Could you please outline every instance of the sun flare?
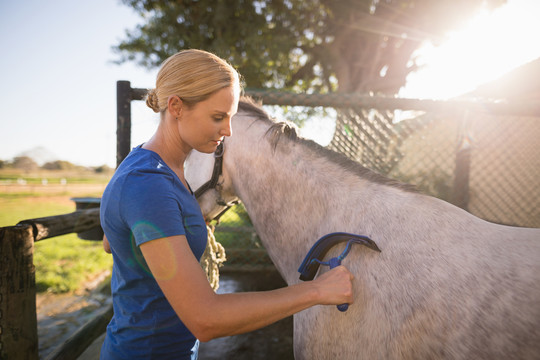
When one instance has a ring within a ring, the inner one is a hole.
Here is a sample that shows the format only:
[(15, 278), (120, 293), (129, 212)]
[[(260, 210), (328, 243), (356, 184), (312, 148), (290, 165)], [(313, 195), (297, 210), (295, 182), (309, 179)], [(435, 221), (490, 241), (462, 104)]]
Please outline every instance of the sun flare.
[(507, 4), (491, 12), (484, 11), (479, 14), (464, 28), (449, 34), (446, 42), (437, 47), (430, 44), (426, 45), (417, 51), (418, 63), (424, 66), (422, 70), (409, 75), (407, 84), (400, 93), (401, 97), (419, 98), (448, 99), (471, 91), (481, 84), (493, 80), (514, 68), (540, 57), (540, 25), (537, 18), (540, 13), (540, 0), (508, 0)]

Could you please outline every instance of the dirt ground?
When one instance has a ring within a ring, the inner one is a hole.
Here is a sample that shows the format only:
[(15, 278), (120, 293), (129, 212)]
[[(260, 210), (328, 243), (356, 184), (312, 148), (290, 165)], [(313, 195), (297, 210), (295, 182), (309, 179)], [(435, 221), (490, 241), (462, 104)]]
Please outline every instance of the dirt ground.
[(81, 290), (75, 293), (64, 294), (42, 293), (37, 294), (36, 299), (36, 307), (38, 327), (38, 344), (39, 358), (44, 359), (60, 345), (72, 335), (82, 326), (92, 319), (97, 312), (110, 302), (109, 292), (101, 289), (109, 284), (102, 281), (110, 274), (109, 269), (88, 280), (84, 285)]

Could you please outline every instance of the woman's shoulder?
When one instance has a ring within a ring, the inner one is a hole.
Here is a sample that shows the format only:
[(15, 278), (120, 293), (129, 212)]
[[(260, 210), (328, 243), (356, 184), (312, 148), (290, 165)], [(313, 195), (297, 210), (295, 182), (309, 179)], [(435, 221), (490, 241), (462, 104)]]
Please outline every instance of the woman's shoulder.
[(124, 185), (129, 185), (142, 184), (147, 185), (150, 183), (154, 186), (169, 186), (173, 185), (175, 175), (160, 157), (156, 154), (150, 151), (140, 148), (135, 148), (124, 160), (120, 165), (112, 178), (118, 181)]
[(129, 155), (121, 164), (117, 170), (118, 172), (126, 174), (157, 174), (169, 176), (173, 175), (172, 171), (161, 158), (158, 154), (152, 151), (137, 147)]

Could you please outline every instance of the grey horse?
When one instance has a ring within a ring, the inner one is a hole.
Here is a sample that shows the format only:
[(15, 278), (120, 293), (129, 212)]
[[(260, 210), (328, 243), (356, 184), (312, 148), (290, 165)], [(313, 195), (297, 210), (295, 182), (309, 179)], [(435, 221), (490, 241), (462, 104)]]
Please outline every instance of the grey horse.
[[(382, 251), (376, 252), (364, 246), (354, 246), (343, 263), (354, 275), (354, 302), (346, 312), (339, 312), (335, 306), (317, 306), (294, 315), (294, 351), (296, 360), (307, 359), (540, 359), (540, 229), (510, 227), (487, 222), (446, 202), (414, 191), (412, 187), (381, 176), (338, 154), (298, 136), (292, 126), (272, 121), (261, 108), (243, 98), (233, 121), (233, 135), (225, 140), (223, 171), (216, 189), (206, 192), (199, 200), (203, 214), (210, 218), (223, 209), (223, 204), (238, 199), (242, 201), (262, 242), (279, 272), (289, 285), (299, 282), (298, 267), (316, 240), (329, 233), (345, 232), (369, 236)], [(215, 157), (193, 151), (186, 162), (186, 177), (195, 190), (211, 177)], [(345, 245), (340, 243), (328, 252), (326, 259), (341, 254)]]

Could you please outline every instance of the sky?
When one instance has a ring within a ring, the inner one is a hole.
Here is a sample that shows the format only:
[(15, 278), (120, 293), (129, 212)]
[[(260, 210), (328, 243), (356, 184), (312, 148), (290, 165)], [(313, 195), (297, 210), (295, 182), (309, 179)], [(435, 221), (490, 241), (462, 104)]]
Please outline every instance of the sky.
[[(0, 0), (0, 99), (0, 159), (8, 160), (24, 151), (41, 146), (59, 159), (86, 166), (115, 165), (116, 147), (116, 80), (130, 80), (133, 87), (153, 87), (157, 71), (148, 71), (133, 64), (116, 65), (111, 62), (118, 57), (110, 50), (124, 35), (125, 29), (132, 28), (140, 21), (132, 9), (115, 0), (94, 0), (90, 1), (74, 0)], [(134, 103), (132, 108), (141, 107)], [(150, 119), (151, 126), (156, 123)]]
[[(133, 29), (141, 20), (131, 8), (121, 4), (119, 0), (16, 0), (0, 0), (0, 159), (9, 160), (30, 149), (41, 148), (41, 161), (59, 159), (86, 166), (116, 165), (116, 80), (129, 80), (132, 87), (149, 88), (154, 86), (157, 69), (148, 70), (131, 63), (118, 65), (111, 62), (119, 57), (110, 49), (124, 37), (125, 29)], [(427, 69), (410, 78), (410, 82), (400, 96), (445, 99), (471, 90), (479, 84), (493, 79), (514, 67), (540, 57), (540, 26), (536, 20), (540, 13), (540, 0), (509, 0), (508, 6), (492, 14), (483, 14), (466, 28), (451, 34), (448, 42), (437, 48), (426, 46), (421, 53)], [(132, 101), (132, 145), (139, 144), (150, 138), (160, 119), (141, 101)], [(323, 144), (331, 139), (333, 128), (315, 121), (309, 124), (303, 134)], [(519, 34), (521, 38), (518, 42), (507, 34)]]

